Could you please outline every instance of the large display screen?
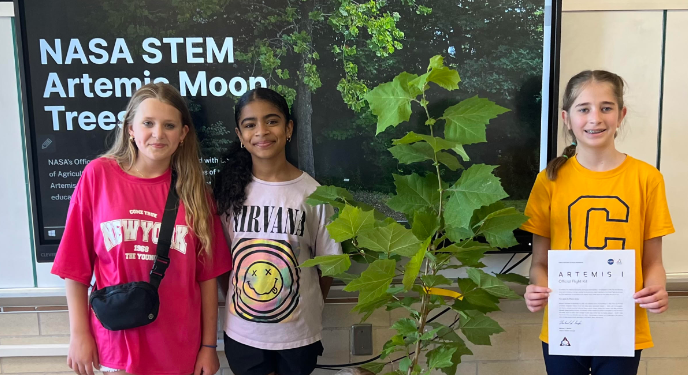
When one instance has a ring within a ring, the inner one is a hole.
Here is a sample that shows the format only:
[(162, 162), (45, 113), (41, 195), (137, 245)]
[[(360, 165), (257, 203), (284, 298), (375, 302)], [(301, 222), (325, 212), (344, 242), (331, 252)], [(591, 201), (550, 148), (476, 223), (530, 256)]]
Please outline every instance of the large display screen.
[(233, 106), (238, 96), (259, 85), (273, 88), (288, 98), (296, 124), (296, 136), (289, 146), (289, 159), (322, 183), (347, 187), (357, 198), (381, 208), (394, 190), (392, 172), (420, 170), (423, 165), (400, 165), (386, 149), (406, 131), (425, 126), (422, 112), (414, 113), (409, 123), (375, 136), (375, 119), (361, 95), (403, 71), (423, 73), (431, 56), (442, 55), (446, 64), (460, 71), (460, 91), (432, 91), (428, 99), (440, 110), (476, 94), (512, 110), (489, 123), (486, 143), (465, 146), (472, 163), (497, 164), (496, 174), (501, 178), (511, 204), (522, 209), (540, 166), (547, 135), (540, 130), (549, 110), (551, 54), (547, 53), (554, 43), (550, 21), (555, 16), (545, 0), (454, 1), (400, 0), (357, 2), (346, 0), (175, 0), (34, 0), (17, 2), (18, 29), (37, 256), (39, 262), (52, 262), (63, 230), (70, 197), (85, 165), (106, 150), (114, 130), (121, 122), (129, 96), (147, 82), (170, 82), (186, 97), (202, 144), (202, 159), (208, 166), (209, 180), (215, 172), (221, 155), (235, 139)]

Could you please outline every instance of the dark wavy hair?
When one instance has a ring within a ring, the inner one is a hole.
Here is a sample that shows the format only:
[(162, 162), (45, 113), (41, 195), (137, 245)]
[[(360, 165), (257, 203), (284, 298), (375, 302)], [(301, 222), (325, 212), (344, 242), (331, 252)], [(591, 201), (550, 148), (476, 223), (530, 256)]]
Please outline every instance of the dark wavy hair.
[[(215, 175), (213, 183), (213, 191), (217, 204), (219, 214), (234, 212), (236, 214), (240, 213), (246, 198), (246, 187), (252, 180), (252, 156), (246, 149), (241, 147), (241, 142), (237, 140), (230, 145), (228, 150), (221, 158), (222, 163), (219, 173)], [(235, 105), (235, 125), (239, 130), (239, 118), (244, 107), (250, 103), (259, 100), (266, 101), (278, 108), (285, 118), (285, 124), (289, 122), (291, 118), (288, 104), (283, 96), (271, 89), (259, 87), (244, 93)]]

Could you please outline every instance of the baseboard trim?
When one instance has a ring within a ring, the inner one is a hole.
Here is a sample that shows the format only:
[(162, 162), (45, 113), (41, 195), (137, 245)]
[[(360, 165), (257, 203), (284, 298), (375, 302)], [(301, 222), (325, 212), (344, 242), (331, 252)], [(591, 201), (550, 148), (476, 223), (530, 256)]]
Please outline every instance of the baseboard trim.
[(679, 273), (667, 273), (667, 282), (688, 282), (688, 272), (681, 272)]
[(14, 3), (10, 2), (10, 3), (6, 2), (2, 2), (1, 4), (0, 2), (0, 17), (14, 17)]
[(688, 291), (688, 272), (682, 272), (680, 273), (671, 273), (667, 274), (667, 289), (670, 293), (671, 296), (686, 295), (685, 291)]
[(40, 357), (63, 356), (67, 356), (69, 345), (67, 344), (34, 344), (32, 345), (0, 345), (0, 358), (7, 357)]

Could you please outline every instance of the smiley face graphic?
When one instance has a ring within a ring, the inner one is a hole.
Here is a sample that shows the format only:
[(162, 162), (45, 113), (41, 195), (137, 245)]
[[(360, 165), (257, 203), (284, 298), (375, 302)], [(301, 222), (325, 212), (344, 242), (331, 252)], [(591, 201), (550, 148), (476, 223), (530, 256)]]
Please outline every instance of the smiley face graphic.
[(274, 323), (288, 321), (299, 302), (300, 269), (296, 266), (297, 262), (291, 246), (287, 241), (259, 239), (240, 239), (232, 250), (232, 255), (235, 269), (232, 279), (233, 290), (230, 311), (234, 314), (244, 319), (255, 322)]
[(273, 264), (262, 261), (257, 261), (249, 266), (246, 272), (245, 280), (243, 286), (244, 294), (255, 301), (266, 302), (271, 300), (277, 297), (282, 289), (284, 283), (281, 273)]

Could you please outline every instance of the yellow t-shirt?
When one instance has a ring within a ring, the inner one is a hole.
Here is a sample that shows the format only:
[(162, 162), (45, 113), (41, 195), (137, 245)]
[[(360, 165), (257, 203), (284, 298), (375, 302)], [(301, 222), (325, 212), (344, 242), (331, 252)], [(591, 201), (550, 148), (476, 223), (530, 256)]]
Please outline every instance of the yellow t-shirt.
[[(624, 162), (616, 168), (605, 172), (596, 172), (583, 168), (574, 156), (559, 169), (557, 179), (551, 182), (544, 171), (539, 173), (530, 195), (525, 212), (530, 219), (522, 225), (522, 229), (540, 236), (550, 238), (552, 250), (579, 250), (583, 249), (600, 250), (635, 250), (636, 274), (635, 288), (637, 292), (644, 286), (642, 264), (644, 240), (672, 234), (674, 230), (667, 205), (663, 176), (655, 167), (627, 155)], [(636, 305), (636, 329), (635, 350), (653, 347), (646, 310)], [(548, 313), (545, 308), (540, 340), (548, 342)]]

